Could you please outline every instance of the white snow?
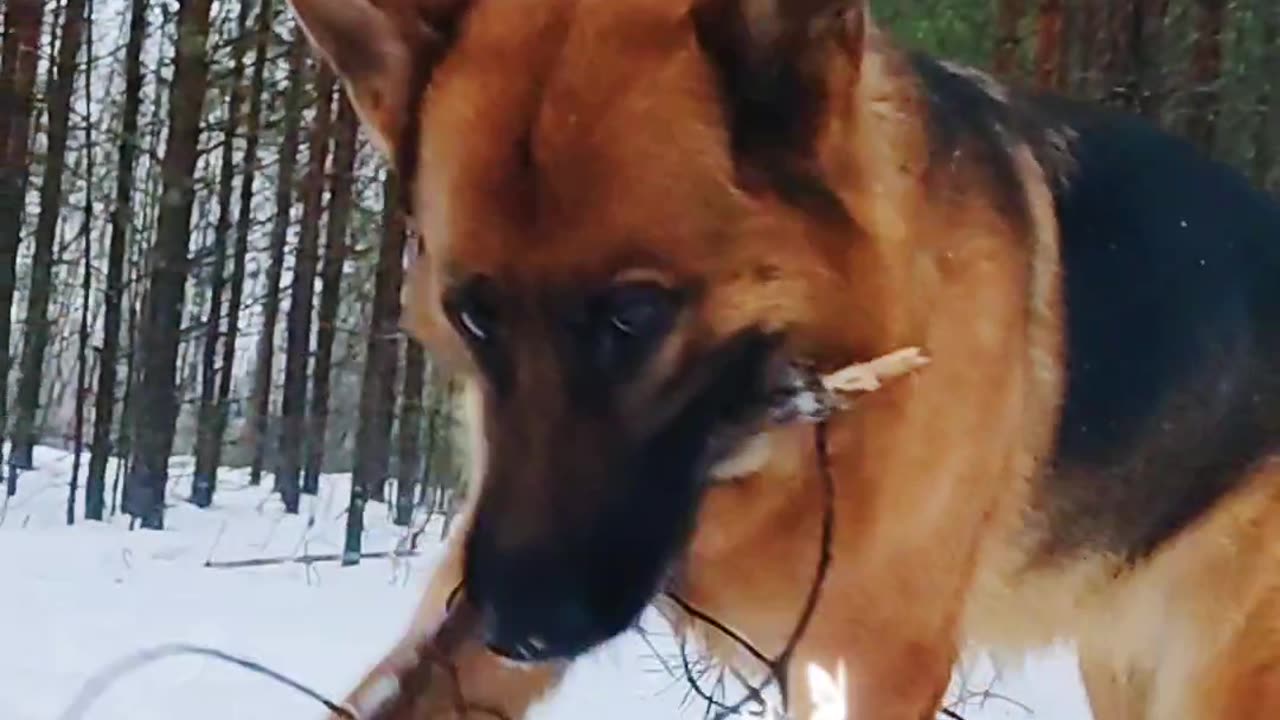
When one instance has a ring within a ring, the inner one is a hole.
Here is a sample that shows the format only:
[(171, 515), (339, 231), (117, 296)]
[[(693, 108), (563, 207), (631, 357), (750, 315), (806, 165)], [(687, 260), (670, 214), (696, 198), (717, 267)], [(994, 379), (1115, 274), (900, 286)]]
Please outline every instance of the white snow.
[[(341, 551), (348, 477), (324, 476), (321, 495), (292, 518), (263, 488), (249, 487), (244, 470), (223, 471), (213, 509), (202, 511), (181, 502), (188, 491), (190, 459), (175, 459), (165, 531), (128, 531), (127, 518), (64, 525), (71, 455), (38, 447), (37, 469), (21, 476), (18, 495), (6, 502), (0, 495), (0, 720), (57, 720), (92, 675), (138, 650), (179, 642), (202, 644), (257, 661), (338, 700), (368, 665), (390, 646), (408, 619), (438, 550), (439, 525), (428, 527), (423, 555), (397, 561), (369, 559), (353, 569), (333, 563), (230, 570), (203, 568), (206, 559), (227, 560)], [(83, 715), (84, 720), (244, 720), (323, 717), (324, 711), (312, 700), (266, 678), (208, 657), (171, 657), (119, 678)], [(581, 660), (557, 694), (535, 712), (538, 720), (701, 718), (705, 709), (635, 634), (628, 634)], [(1005, 672), (984, 704), (976, 700), (955, 708), (969, 720), (1087, 720), (1089, 716), (1071, 654), (1062, 650), (1031, 659), (1022, 670)], [(369, 505), (365, 551), (393, 549), (404, 533), (390, 523), (386, 506)], [(992, 681), (992, 667), (982, 662), (967, 680), (970, 691)], [(665, 653), (674, 647), (660, 635), (655, 641)], [(646, 622), (659, 635), (661, 625)]]

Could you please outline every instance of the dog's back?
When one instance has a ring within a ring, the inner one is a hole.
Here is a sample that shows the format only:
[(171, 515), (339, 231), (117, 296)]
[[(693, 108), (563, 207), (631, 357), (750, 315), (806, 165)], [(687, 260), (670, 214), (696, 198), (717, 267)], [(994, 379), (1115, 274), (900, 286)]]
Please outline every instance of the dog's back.
[(1268, 454), (1280, 449), (1280, 208), (1235, 171), (1205, 157), (1189, 145), (1135, 118), (1047, 99), (1040, 104), (1077, 133), (1070, 152), (1075, 166), (1058, 182), (1057, 195), (1067, 333), (1067, 385), (1057, 439), (1056, 467), (1046, 489), (1054, 524), (1054, 550), (1069, 551), (1084, 547), (1112, 552), (1136, 560), (1149, 555), (1239, 485)]

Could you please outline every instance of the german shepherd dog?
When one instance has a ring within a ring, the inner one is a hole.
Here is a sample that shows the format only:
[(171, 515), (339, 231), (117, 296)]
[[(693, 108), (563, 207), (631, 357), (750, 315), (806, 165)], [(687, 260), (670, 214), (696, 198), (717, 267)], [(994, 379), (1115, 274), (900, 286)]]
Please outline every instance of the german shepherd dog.
[[(724, 661), (752, 673), (788, 649), (787, 666), (847, 667), (850, 719), (921, 720), (938, 712), (960, 649), (971, 645), (1018, 653), (1059, 641), (1073, 642), (1097, 720), (1280, 719), (1280, 208), (1233, 171), (1136, 118), (998, 83), (979, 72), (896, 49), (858, 0), (290, 0), (312, 44), (342, 79), (366, 128), (399, 174), (421, 246), (406, 269), (402, 324), (466, 382), (475, 473), (467, 510), (405, 640), (350, 696), (357, 709), (388, 692), (384, 670), (439, 621), (456, 588), (477, 611), (480, 629), (453, 654), (454, 687), (403, 688), (397, 720), (524, 715), (577, 657), (628, 628), (659, 596), (679, 597), (680, 624), (703, 635)], [(770, 422), (768, 408), (779, 367), (841, 368), (904, 347), (921, 347), (930, 362), (817, 424)], [(813, 704), (794, 676), (787, 683), (794, 718), (809, 718)], [(830, 557), (801, 637), (793, 635), (815, 582), (820, 553)]]

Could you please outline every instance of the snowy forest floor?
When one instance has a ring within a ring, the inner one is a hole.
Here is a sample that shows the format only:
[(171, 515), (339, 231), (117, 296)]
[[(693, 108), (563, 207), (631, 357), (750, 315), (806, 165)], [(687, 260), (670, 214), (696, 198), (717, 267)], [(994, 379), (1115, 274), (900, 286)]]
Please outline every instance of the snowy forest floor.
[[(56, 720), (91, 676), (134, 651), (176, 642), (202, 644), (258, 661), (339, 700), (368, 665), (390, 646), (409, 618), (440, 546), (438, 520), (422, 536), (421, 555), (397, 560), (366, 560), (352, 569), (333, 563), (230, 569), (205, 568), (205, 562), (340, 552), (349, 479), (343, 475), (324, 476), (320, 496), (308, 499), (301, 516), (288, 516), (266, 487), (249, 487), (244, 470), (223, 471), (213, 508), (202, 511), (182, 502), (189, 490), (191, 459), (174, 459), (165, 532), (128, 531), (127, 517), (65, 526), (65, 506), (72, 456), (57, 450), (37, 448), (36, 469), (21, 476), (18, 495), (0, 503), (0, 716), (4, 720)], [(268, 679), (210, 658), (182, 657), (158, 661), (121, 678), (83, 715), (84, 720), (257, 720), (323, 717), (323, 710), (312, 701)], [(704, 717), (705, 707), (634, 632), (598, 650), (576, 666), (564, 686), (535, 713), (538, 720), (660, 720)], [(1072, 655), (1066, 650), (1047, 653), (997, 675), (982, 657), (966, 670), (965, 693), (953, 688), (953, 708), (968, 720), (1089, 720)], [(370, 503), (366, 519), (365, 552), (394, 550), (406, 531), (391, 524), (387, 506)], [(659, 624), (647, 621), (659, 651), (679, 657)]]

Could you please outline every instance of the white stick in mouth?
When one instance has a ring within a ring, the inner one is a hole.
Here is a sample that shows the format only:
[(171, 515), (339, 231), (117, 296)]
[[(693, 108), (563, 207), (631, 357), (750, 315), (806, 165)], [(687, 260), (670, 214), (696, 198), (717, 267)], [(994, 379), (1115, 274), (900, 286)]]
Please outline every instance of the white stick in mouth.
[(870, 392), (880, 389), (884, 381), (909, 373), (928, 364), (929, 360), (918, 347), (909, 347), (892, 352), (869, 361), (848, 366), (822, 377), (822, 383), (830, 392), (837, 393)]

